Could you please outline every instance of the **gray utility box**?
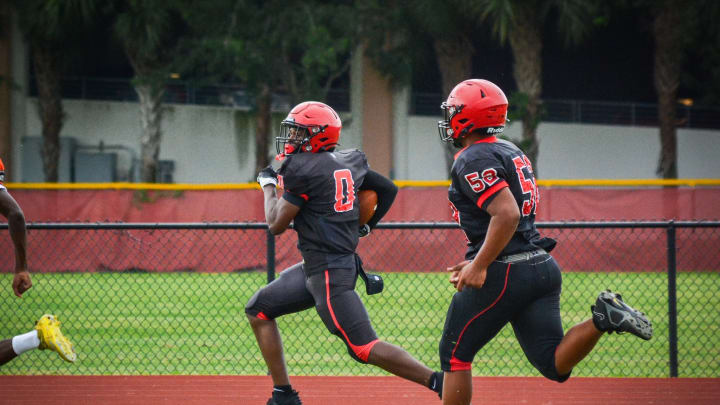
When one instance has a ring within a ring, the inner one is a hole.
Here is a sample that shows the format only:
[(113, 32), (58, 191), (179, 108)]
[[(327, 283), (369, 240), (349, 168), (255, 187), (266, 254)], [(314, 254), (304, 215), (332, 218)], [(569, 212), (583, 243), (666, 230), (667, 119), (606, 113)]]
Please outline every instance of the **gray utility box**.
[[(45, 182), (45, 177), (43, 169), (42, 148), (42, 137), (37, 136), (22, 137), (21, 146), (22, 182)], [(60, 137), (60, 152), (58, 166), (58, 182), (73, 182), (73, 175), (72, 158), (75, 152), (77, 142), (74, 137)]]
[(115, 182), (117, 170), (117, 155), (113, 153), (91, 152), (85, 151), (76, 151), (74, 158), (74, 178), (76, 183), (107, 182)]

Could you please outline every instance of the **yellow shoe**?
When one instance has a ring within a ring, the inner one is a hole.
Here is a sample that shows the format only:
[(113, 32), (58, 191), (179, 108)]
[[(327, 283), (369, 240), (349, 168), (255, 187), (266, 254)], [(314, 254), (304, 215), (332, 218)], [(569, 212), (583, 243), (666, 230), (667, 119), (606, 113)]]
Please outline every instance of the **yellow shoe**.
[(36, 328), (40, 342), (39, 349), (43, 350), (48, 349), (57, 352), (63, 360), (74, 363), (77, 357), (73, 345), (62, 333), (60, 329), (60, 322), (53, 315), (45, 314), (36, 323), (35, 330)]

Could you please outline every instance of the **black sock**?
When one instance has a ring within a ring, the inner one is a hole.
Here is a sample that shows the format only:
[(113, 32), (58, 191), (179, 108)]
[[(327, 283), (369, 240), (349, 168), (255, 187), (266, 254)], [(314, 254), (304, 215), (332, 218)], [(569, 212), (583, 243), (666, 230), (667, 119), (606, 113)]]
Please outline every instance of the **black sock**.
[(433, 372), (429, 381), (428, 388), (440, 394), (442, 393), (443, 383), (444, 374), (443, 371), (436, 371), (438, 372)]
[(273, 387), (273, 394), (284, 395), (282, 396), (291, 394), (293, 390), (291, 385), (285, 385), (279, 386), (277, 385)]

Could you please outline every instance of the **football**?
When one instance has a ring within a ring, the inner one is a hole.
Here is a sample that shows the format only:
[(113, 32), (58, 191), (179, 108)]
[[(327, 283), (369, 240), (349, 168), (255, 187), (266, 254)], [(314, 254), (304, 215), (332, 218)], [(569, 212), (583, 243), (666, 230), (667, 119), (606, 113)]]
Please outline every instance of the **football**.
[(358, 194), (359, 202), (359, 225), (364, 225), (371, 219), (375, 212), (377, 205), (377, 193), (372, 190), (360, 190)]

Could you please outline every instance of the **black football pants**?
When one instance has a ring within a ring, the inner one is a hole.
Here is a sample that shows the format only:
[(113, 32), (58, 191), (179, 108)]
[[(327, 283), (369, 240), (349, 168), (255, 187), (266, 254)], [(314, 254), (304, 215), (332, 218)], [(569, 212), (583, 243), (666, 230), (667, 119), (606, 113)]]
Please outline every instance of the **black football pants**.
[(301, 262), (281, 272), (278, 278), (255, 293), (246, 306), (245, 313), (264, 319), (274, 319), (280, 316), (305, 310), (315, 306), (317, 312), (328, 330), (342, 339), (345, 343), (349, 353), (355, 360), (365, 363), (373, 346), (378, 341), (377, 336), (371, 325), (368, 314), (359, 296), (354, 290), (358, 275), (356, 268), (331, 269), (306, 277)]
[(454, 295), (447, 313), (444, 329), (439, 347), (441, 363), (441, 368), (445, 371), (469, 370), (476, 353), (492, 339), (508, 322), (512, 325), (515, 335), (527, 358), (545, 377), (557, 381), (565, 381), (570, 375), (558, 376), (555, 367), (555, 351), (563, 337), (559, 303), (562, 280), (560, 268), (552, 256), (545, 254), (517, 263), (494, 262), (488, 267), (485, 283), (481, 289), (467, 287)]

